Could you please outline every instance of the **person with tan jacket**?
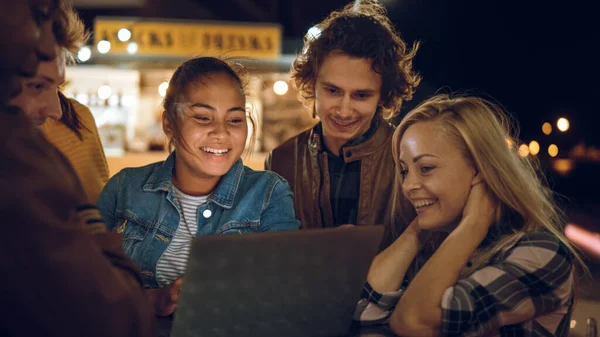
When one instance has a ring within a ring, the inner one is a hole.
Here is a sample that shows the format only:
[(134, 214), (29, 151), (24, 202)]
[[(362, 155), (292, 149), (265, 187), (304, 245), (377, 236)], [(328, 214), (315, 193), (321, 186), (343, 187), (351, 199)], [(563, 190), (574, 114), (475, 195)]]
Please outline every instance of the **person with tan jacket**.
[(344, 224), (371, 225), (388, 223), (391, 214), (390, 199), (394, 176), (394, 163), (391, 150), (391, 140), (394, 129), (388, 121), (398, 113), (403, 101), (410, 99), (421, 78), (412, 68), (412, 62), (418, 48), (418, 42), (410, 49), (395, 30), (382, 5), (375, 0), (349, 4), (341, 10), (335, 11), (317, 25), (321, 33), (306, 37), (304, 48), (293, 63), (292, 77), (303, 101), (320, 120), (315, 126), (286, 141), (271, 152), (265, 162), (265, 169), (274, 171), (288, 180), (294, 194), (296, 215), (304, 228), (336, 227)]

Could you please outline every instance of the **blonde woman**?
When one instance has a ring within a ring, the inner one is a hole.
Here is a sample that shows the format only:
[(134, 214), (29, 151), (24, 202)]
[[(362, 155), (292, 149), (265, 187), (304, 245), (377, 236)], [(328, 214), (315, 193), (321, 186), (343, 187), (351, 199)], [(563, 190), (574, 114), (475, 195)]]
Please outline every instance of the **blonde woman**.
[[(396, 165), (396, 185), (394, 191), (394, 233), (403, 233), (375, 258), (368, 275), (364, 299), (359, 302), (356, 318), (366, 323), (388, 322), (395, 333), (408, 336), (566, 336), (573, 302), (573, 286), (574, 264), (582, 261), (561, 231), (562, 217), (533, 161), (520, 157), (507, 143), (511, 138), (509, 117), (497, 106), (477, 97), (449, 97), (444, 95), (431, 98), (410, 112), (399, 125), (393, 137), (393, 154)], [(411, 213), (400, 209), (409, 206), (418, 214), (409, 224), (398, 216)]]

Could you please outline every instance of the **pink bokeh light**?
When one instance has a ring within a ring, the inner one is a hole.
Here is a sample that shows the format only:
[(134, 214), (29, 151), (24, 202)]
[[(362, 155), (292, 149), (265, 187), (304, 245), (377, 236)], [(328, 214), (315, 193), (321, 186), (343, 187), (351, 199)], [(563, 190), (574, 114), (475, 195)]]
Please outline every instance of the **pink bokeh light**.
[(595, 258), (600, 260), (600, 233), (595, 233), (580, 227), (575, 224), (569, 223), (565, 228), (565, 235), (576, 245), (581, 249)]

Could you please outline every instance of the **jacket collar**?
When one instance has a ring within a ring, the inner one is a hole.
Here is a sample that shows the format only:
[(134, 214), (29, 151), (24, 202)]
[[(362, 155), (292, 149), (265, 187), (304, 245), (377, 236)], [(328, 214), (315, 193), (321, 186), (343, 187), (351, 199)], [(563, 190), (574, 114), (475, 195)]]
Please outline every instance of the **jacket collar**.
[(174, 166), (175, 162), (175, 151), (173, 151), (167, 158), (166, 160), (158, 164), (154, 170), (152, 174), (148, 179), (142, 189), (146, 192), (168, 191), (172, 184), (171, 179)]
[[(386, 145), (394, 129), (390, 124), (385, 121), (378, 114), (374, 119), (371, 126), (374, 130), (369, 129), (364, 135), (354, 140), (347, 142), (340, 150), (341, 154), (346, 162), (358, 160), (379, 150)], [(322, 125), (319, 121), (311, 130), (309, 136), (308, 145), (311, 151), (315, 155), (320, 152), (328, 152), (324, 144), (322, 133)]]
[[(231, 168), (220, 180), (216, 188), (209, 197), (209, 200), (227, 209), (232, 208), (238, 188), (244, 172), (244, 166), (241, 159), (238, 159)], [(159, 164), (153, 173), (148, 179), (142, 189), (146, 192), (167, 191), (171, 190), (172, 183), (171, 179), (176, 157), (176, 151), (173, 151), (164, 162)]]

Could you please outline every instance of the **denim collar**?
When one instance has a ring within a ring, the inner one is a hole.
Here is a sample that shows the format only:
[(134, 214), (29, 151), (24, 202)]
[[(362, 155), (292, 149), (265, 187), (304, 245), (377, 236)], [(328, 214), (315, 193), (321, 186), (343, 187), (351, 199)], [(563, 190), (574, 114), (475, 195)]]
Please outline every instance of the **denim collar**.
[[(227, 173), (219, 181), (215, 190), (210, 195), (208, 200), (213, 202), (226, 209), (232, 209), (235, 198), (244, 170), (244, 166), (241, 159), (238, 159)], [(172, 182), (171, 180), (175, 162), (176, 151), (173, 151), (164, 162), (158, 164), (154, 172), (145, 183), (143, 190), (147, 192), (166, 191), (171, 193), (172, 189)]]

